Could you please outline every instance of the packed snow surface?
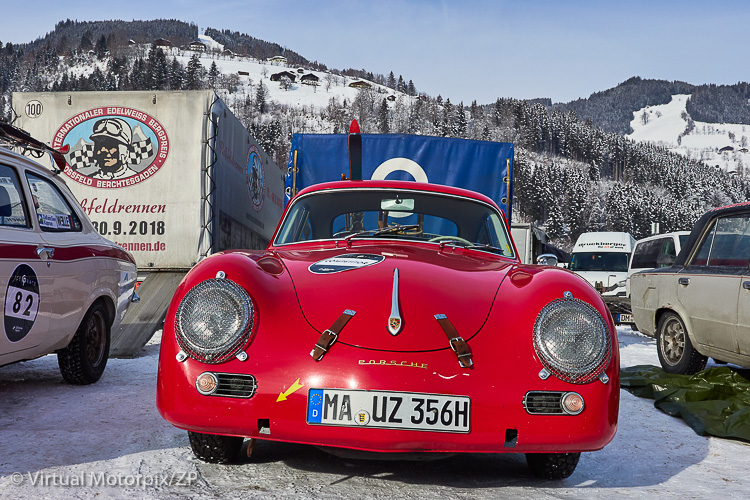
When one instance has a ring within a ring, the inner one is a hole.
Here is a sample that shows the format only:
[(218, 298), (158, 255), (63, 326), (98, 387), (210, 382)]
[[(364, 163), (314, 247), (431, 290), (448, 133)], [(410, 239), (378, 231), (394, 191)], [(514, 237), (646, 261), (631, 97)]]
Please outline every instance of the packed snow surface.
[[(564, 481), (542, 481), (530, 476), (523, 455), (509, 454), (462, 455), (430, 462), (352, 460), (333, 457), (314, 447), (259, 441), (252, 457), (230, 465), (210, 465), (196, 460), (189, 448), (186, 433), (164, 422), (155, 406), (156, 377), (159, 337), (158, 333), (135, 360), (111, 359), (102, 379), (94, 385), (79, 387), (63, 384), (54, 355), (0, 368), (0, 498), (234, 498), (487, 498), (510, 497), (533, 498), (675, 498), (746, 497), (749, 484), (746, 472), (750, 466), (750, 444), (696, 435), (683, 421), (654, 409), (653, 402), (622, 391), (618, 432), (613, 442), (599, 452), (584, 453), (574, 474)], [(622, 366), (658, 363), (654, 340), (622, 327), (618, 328)]]

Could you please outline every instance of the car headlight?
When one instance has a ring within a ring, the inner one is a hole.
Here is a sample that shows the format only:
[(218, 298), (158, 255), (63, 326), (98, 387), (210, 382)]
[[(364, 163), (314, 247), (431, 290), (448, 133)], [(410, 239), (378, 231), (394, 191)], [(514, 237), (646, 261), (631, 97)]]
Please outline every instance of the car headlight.
[(178, 306), (175, 321), (175, 331), (177, 340), (182, 350), (192, 358), (205, 363), (216, 364), (226, 361), (236, 355), (247, 342), (253, 329), (255, 318), (255, 308), (249, 295), (244, 289), (228, 279), (216, 279), (204, 280), (186, 293)]
[(552, 301), (543, 308), (536, 319), (533, 332), (533, 342), (535, 350), (545, 368), (554, 375), (564, 381), (577, 384), (585, 384), (597, 379), (608, 365), (612, 350), (610, 336), (605, 321), (596, 309), (588, 303), (572, 298), (564, 298)]

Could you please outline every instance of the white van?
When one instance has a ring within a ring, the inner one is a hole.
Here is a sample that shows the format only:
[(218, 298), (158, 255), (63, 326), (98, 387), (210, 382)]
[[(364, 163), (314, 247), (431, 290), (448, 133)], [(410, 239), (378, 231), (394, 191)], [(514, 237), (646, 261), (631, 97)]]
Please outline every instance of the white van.
[(603, 297), (626, 297), (626, 282), (631, 254), (635, 245), (635, 240), (629, 233), (621, 232), (591, 232), (580, 235), (573, 249), (569, 268), (585, 279), (601, 293)]
[(627, 297), (630, 297), (630, 278), (633, 273), (650, 269), (665, 267), (670, 267), (686, 241), (690, 233), (689, 231), (674, 232), (651, 236), (637, 241), (634, 248), (627, 275)]

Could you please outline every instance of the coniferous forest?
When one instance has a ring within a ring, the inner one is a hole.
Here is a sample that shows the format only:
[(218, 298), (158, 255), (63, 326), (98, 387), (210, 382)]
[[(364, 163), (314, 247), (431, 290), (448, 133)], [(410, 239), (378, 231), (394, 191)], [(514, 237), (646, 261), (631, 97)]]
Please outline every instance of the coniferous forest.
[[(50, 34), (27, 44), (0, 43), (0, 114), (11, 122), (10, 94), (15, 91), (88, 91), (215, 89), (278, 164), (286, 164), (292, 133), (345, 133), (352, 118), (357, 118), (364, 133), (399, 133), (454, 137), (514, 143), (514, 220), (541, 224), (555, 243), (568, 249), (582, 232), (602, 230), (630, 232), (637, 239), (651, 234), (651, 223), (659, 223), (661, 232), (689, 229), (702, 212), (717, 206), (750, 200), (750, 183), (744, 175), (725, 172), (651, 144), (633, 142), (622, 135), (629, 133), (633, 112), (647, 105), (666, 104), (674, 94), (690, 94), (687, 109), (692, 119), (714, 123), (750, 124), (750, 85), (742, 82), (732, 86), (703, 85), (632, 78), (615, 87), (572, 102), (553, 104), (549, 99), (525, 100), (499, 98), (493, 103), (453, 103), (449, 98), (420, 94), (414, 82), (403, 76), (377, 74), (361, 69), (334, 70), (275, 43), (262, 41), (245, 34), (209, 28), (204, 32), (229, 50), (261, 60), (283, 53), (292, 66), (365, 79), (398, 92), (401, 97), (390, 103), (376, 87), (361, 90), (352, 102), (333, 97), (325, 108), (285, 106), (270, 101), (263, 80), (239, 96), (237, 75), (221, 74), (213, 63), (207, 70), (196, 53), (185, 65), (150, 43), (164, 37), (176, 45), (186, 45), (198, 38), (198, 26), (174, 20), (80, 22), (68, 20), (58, 23)], [(78, 74), (70, 69), (94, 60), (104, 64), (87, 74)]]

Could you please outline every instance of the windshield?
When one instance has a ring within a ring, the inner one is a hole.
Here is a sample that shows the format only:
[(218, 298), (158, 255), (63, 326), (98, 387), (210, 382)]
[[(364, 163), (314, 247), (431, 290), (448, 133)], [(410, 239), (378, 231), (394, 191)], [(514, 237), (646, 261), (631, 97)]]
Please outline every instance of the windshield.
[(513, 250), (500, 214), (491, 206), (462, 197), (404, 190), (372, 189), (346, 189), (339, 191), (326, 191), (318, 192), (296, 199), (288, 212), (276, 237), (275, 245), (283, 245), (306, 241), (335, 239), (374, 238), (413, 240), (452, 244), (487, 250), (509, 257), (513, 257)]
[(628, 272), (628, 253), (614, 252), (578, 252), (572, 254), (571, 261), (569, 269), (573, 271), (595, 271), (624, 272)]

